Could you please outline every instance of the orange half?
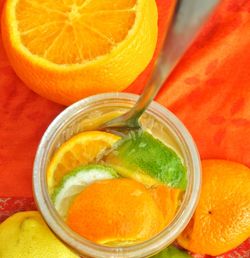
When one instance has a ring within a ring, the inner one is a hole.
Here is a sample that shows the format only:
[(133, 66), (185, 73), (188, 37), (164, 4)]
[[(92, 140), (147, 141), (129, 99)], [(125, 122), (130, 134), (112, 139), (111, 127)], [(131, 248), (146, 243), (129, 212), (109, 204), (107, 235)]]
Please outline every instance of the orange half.
[(143, 71), (152, 58), (155, 49), (157, 38), (157, 9), (155, 0), (67, 0), (63, 1), (57, 0), (7, 0), (3, 11), (2, 30), (4, 45), (12, 66), (21, 79), (32, 89), (39, 94), (62, 104), (68, 104), (87, 96), (102, 92), (123, 90)]

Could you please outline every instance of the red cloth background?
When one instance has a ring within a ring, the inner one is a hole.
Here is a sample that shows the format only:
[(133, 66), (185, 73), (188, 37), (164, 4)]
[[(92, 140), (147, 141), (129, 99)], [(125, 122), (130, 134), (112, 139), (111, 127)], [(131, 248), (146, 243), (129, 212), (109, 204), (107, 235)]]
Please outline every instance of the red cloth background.
[[(184, 123), (188, 128), (196, 141), (202, 158), (222, 158), (237, 161), (245, 164), (250, 167), (250, 49), (250, 0), (222, 0), (220, 5), (195, 42), (180, 63), (175, 71), (166, 83), (157, 100), (175, 113)], [(20, 196), (28, 197), (32, 196), (31, 185), (32, 164), (37, 145), (43, 133), (50, 122), (64, 107), (46, 100), (27, 89), (14, 73), (7, 60), (0, 39), (0, 171), (0, 196)], [(155, 57), (159, 52), (161, 46), (173, 1), (157, 0), (159, 12), (159, 37)], [(152, 62), (148, 67), (126, 91), (139, 93), (152, 70)], [(5, 0), (0, 0), (0, 9), (3, 4)]]
[[(203, 29), (199, 36), (166, 83), (157, 98), (159, 102), (167, 107), (177, 115), (189, 129), (197, 144), (202, 158), (221, 158), (240, 162), (250, 167), (250, 0), (222, 0), (220, 5)], [(0, 41), (0, 195), (0, 217), (6, 217), (8, 213), (7, 209), (15, 211), (35, 208), (32, 199), (32, 185), (31, 181), (33, 160), (37, 146), (42, 135), (51, 121), (64, 107), (44, 99), (32, 92), (20, 81), (11, 68), (4, 52), (1, 39)], [(175, 0), (157, 0), (159, 15), (159, 35), (157, 47), (153, 60), (146, 69), (126, 91), (139, 93), (145, 84), (152, 70), (152, 65), (160, 50), (173, 4)], [(9, 197), (13, 197), (14, 203), (18, 203), (17, 207), (12, 204), (5, 206), (1, 204), (9, 201)], [(0, 0), (0, 12), (3, 6), (4, 0)], [(248, 254), (250, 249), (248, 240)]]

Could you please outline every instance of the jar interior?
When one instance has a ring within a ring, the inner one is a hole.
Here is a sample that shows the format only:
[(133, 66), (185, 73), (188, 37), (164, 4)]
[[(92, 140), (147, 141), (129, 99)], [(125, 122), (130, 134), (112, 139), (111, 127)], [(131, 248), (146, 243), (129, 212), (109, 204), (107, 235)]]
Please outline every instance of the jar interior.
[[(58, 118), (61, 123), (54, 123), (52, 132), (45, 134), (43, 138), (46, 138), (46, 142), (44, 142), (42, 160), (40, 166), (42, 183), (43, 192), (46, 202), (50, 209), (54, 209), (47, 192), (46, 177), (47, 168), (52, 157), (55, 152), (62, 144), (73, 136), (81, 132), (88, 130), (94, 130), (103, 123), (111, 119), (124, 113), (134, 105), (136, 99), (117, 99), (111, 98), (89, 103), (87, 101), (83, 104), (72, 109), (67, 119)], [(171, 234), (175, 235), (175, 232), (170, 230), (176, 227), (184, 213), (187, 205), (194, 191), (192, 182), (194, 179), (194, 175), (195, 165), (190, 157), (193, 155), (190, 152), (189, 147), (183, 135), (175, 123), (177, 122), (165, 117), (167, 115), (151, 106), (150, 106), (142, 116), (140, 121), (143, 129), (147, 130), (155, 137), (174, 150), (182, 160), (187, 170), (188, 185), (179, 208), (173, 221), (164, 230), (164, 235)], [(51, 211), (51, 212), (64, 230), (71, 234), (76, 241), (83, 241), (74, 234), (56, 214), (55, 210)], [(72, 244), (78, 251), (82, 248), (77, 245)], [(174, 240), (173, 236), (169, 238), (168, 245)], [(153, 247), (156, 249), (162, 248), (163, 243), (157, 247)], [(154, 236), (155, 239), (160, 238), (160, 233), (159, 236)], [(107, 252), (109, 253), (116, 249), (111, 249)], [(196, 201), (197, 200), (193, 200), (193, 207)], [(99, 245), (94, 244), (96, 248)], [(65, 238), (63, 240), (68, 241)], [(153, 252), (149, 250), (148, 252)]]

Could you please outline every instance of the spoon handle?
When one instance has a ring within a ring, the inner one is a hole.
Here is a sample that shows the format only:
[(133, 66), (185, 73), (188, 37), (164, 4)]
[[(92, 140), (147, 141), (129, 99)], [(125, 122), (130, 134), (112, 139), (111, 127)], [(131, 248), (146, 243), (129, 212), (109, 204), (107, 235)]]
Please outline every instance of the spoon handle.
[(158, 93), (164, 82), (168, 77), (176, 66), (186, 51), (191, 45), (204, 23), (215, 7), (220, 1), (218, 0), (179, 0), (176, 5), (175, 12), (173, 16), (172, 23), (168, 32), (160, 55), (155, 65), (155, 68), (152, 76), (149, 82), (145, 87), (143, 92), (136, 104), (130, 111), (119, 117), (108, 122), (105, 126), (112, 127), (120, 127), (122, 126), (132, 128), (138, 128), (139, 126), (138, 119)]

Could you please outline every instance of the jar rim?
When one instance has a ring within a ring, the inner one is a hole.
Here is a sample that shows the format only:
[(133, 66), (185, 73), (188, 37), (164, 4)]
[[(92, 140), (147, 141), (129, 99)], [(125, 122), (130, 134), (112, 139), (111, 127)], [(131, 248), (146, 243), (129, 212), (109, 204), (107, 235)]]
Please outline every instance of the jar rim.
[(201, 179), (201, 171), (199, 154), (196, 146), (189, 132), (179, 119), (170, 111), (155, 101), (148, 107), (147, 112), (154, 112), (154, 116), (164, 116), (171, 124), (176, 132), (179, 139), (185, 146), (190, 164), (188, 169), (192, 170), (189, 175), (188, 185), (186, 191), (185, 196), (180, 208), (172, 222), (163, 230), (155, 236), (148, 240), (134, 245), (121, 247), (111, 247), (99, 245), (81, 237), (66, 226), (55, 210), (48, 195), (45, 177), (46, 173), (45, 164), (46, 156), (54, 138), (61, 126), (75, 114), (80, 111), (85, 107), (95, 104), (106, 102), (112, 104), (112, 101), (119, 102), (131, 102), (135, 103), (139, 97), (139, 95), (128, 93), (103, 93), (86, 98), (75, 103), (64, 110), (54, 119), (47, 129), (42, 138), (37, 151), (34, 163), (33, 174), (33, 191), (38, 208), (46, 222), (56, 235), (68, 245), (82, 255), (86, 255), (96, 257), (146, 257), (154, 254), (158, 252), (176, 239), (179, 233), (183, 231), (193, 214), (197, 204), (200, 191)]

